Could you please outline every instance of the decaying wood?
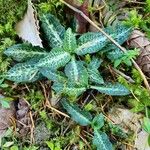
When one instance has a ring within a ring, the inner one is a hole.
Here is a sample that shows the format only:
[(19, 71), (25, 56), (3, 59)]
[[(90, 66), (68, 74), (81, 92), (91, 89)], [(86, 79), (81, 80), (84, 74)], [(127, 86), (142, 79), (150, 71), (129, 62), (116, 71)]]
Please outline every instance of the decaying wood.
[(149, 77), (150, 77), (150, 40), (147, 40), (149, 39), (145, 37), (145, 34), (138, 30), (134, 30), (134, 31), (131, 36), (128, 42), (129, 47), (132, 48), (136, 48), (140, 49), (140, 55), (138, 57), (136, 63), (137, 61), (137, 63), (145, 74)]

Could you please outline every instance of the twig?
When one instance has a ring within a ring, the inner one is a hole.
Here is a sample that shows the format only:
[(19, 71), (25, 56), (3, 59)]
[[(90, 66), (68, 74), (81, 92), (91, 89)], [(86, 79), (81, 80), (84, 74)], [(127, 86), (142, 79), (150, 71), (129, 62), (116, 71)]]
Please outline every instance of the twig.
[(80, 134), (79, 136), (88, 147), (90, 150), (92, 150), (91, 146), (89, 144), (86, 139), (84, 139)]
[(45, 100), (46, 98), (45, 106), (46, 104), (46, 107), (58, 113), (59, 114), (63, 115), (65, 117), (70, 118), (68, 115), (62, 112), (51, 106), (51, 105), (47, 97), (45, 86), (40, 82), (41, 85), (43, 89)]
[(31, 136), (30, 134), (31, 139), (31, 143), (34, 143), (35, 139), (34, 141), (34, 137), (33, 133), (34, 135), (34, 130), (35, 126), (34, 123), (31, 111), (29, 113), (32, 125), (31, 128)]
[[(104, 112), (102, 108), (101, 109), (101, 110), (105, 118), (111, 122), (113, 124), (115, 124), (113, 120), (107, 116), (105, 112)], [(95, 97), (93, 93), (91, 94), (96, 101), (98, 101), (96, 97)]]
[[(81, 11), (78, 9), (69, 4), (63, 0), (60, 0), (60, 1), (71, 9), (77, 13), (78, 13), (87, 21), (96, 28), (104, 35), (113, 43), (124, 52), (128, 51), (124, 48), (117, 42), (109, 35), (105, 32), (99, 27), (87, 16)], [(132, 59), (131, 60), (135, 67), (139, 72), (142, 78), (147, 89), (150, 91), (150, 87), (148, 82), (144, 74), (136, 62)]]
[(130, 144), (125, 142), (121, 142), (121, 143), (133, 148), (134, 148), (136, 147)]
[(83, 108), (89, 99), (89, 97), (90, 97), (92, 92), (94, 91), (92, 89), (84, 101), (81, 108)]
[(87, 134), (89, 137), (93, 138), (93, 135), (88, 132), (84, 130), (82, 131)]
[(130, 82), (131, 83), (135, 83), (135, 82), (131, 77), (126, 75), (122, 72), (116, 69), (111, 67), (112, 70), (116, 73), (120, 75)]
[(70, 118), (70, 116), (60, 111), (53, 107), (49, 104), (45, 105), (50, 109), (65, 117), (68, 118)]

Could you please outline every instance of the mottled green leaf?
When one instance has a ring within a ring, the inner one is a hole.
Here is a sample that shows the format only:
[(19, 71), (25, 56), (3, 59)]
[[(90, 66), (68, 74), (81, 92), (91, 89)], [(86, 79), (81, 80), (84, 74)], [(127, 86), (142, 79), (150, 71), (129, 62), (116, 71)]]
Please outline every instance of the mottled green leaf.
[(121, 45), (128, 39), (131, 34), (133, 29), (130, 27), (126, 26), (122, 24), (117, 24), (114, 28), (113, 26), (111, 27), (106, 28), (105, 32), (106, 30), (106, 34), (107, 32), (110, 36), (111, 34), (113, 38)]
[(59, 82), (54, 82), (52, 86), (52, 89), (58, 94), (62, 94), (63, 93), (64, 85), (63, 83)]
[(71, 58), (70, 54), (69, 53), (64, 51), (60, 48), (54, 48), (46, 57), (42, 58), (41, 58), (37, 64), (38, 67), (48, 67), (52, 69), (52, 70), (62, 67), (66, 65), (66, 63), (68, 63)]
[(108, 135), (107, 137), (106, 133), (96, 130), (94, 130), (93, 144), (97, 147), (97, 150), (113, 150), (113, 147), (110, 141), (109, 140)]
[(76, 98), (82, 94), (83, 94), (84, 91), (85, 93), (86, 89), (87, 88), (79, 86), (72, 84), (74, 83), (69, 82), (65, 87), (63, 91), (64, 94), (70, 96), (68, 97), (72, 97)]
[(118, 48), (115, 49), (107, 53), (107, 57), (111, 60), (113, 61), (118, 59), (122, 57), (123, 56), (123, 52)]
[(86, 126), (90, 124), (91, 124), (92, 117), (90, 113), (86, 111), (80, 109), (77, 105), (70, 103), (65, 99), (63, 99), (62, 98), (61, 103), (64, 109), (66, 109), (66, 111), (70, 114), (72, 119), (76, 122), (82, 126)]
[(89, 76), (89, 80), (94, 83), (99, 84), (104, 84), (104, 82), (103, 78), (98, 70), (93, 68), (94, 69), (87, 68), (87, 69)]
[(14, 45), (8, 48), (4, 51), (4, 54), (8, 56), (13, 58), (15, 60), (20, 62), (21, 61), (25, 61), (32, 58), (39, 58), (43, 57), (47, 55), (47, 52), (44, 51), (44, 49), (37, 46), (33, 46), (30, 44), (17, 44), (15, 45)]
[(88, 68), (93, 68), (98, 69), (103, 61), (103, 60), (96, 57), (92, 57), (92, 59), (90, 63), (88, 64)]
[(72, 82), (76, 83), (78, 85), (88, 85), (88, 74), (86, 69), (83, 65), (83, 62), (75, 60), (75, 59), (73, 56), (71, 60), (66, 66), (65, 69), (65, 73), (69, 80)]
[(93, 57), (90, 63), (87, 65), (87, 69), (89, 77), (89, 81), (90, 81), (97, 84), (104, 84), (104, 82), (103, 78), (100, 73), (98, 69), (100, 65), (102, 62), (102, 60), (95, 57)]
[(32, 63), (28, 62), (30, 63), (19, 63), (14, 66), (9, 70), (8, 71), (5, 75), (3, 75), (4, 78), (15, 82), (17, 83), (21, 83), (25, 82), (23, 83), (29, 82), (33, 82), (39, 79), (40, 77), (41, 79), (41, 75), (37, 67), (36, 68), (36, 64)]
[(71, 28), (68, 28), (66, 32), (64, 37), (63, 46), (64, 50), (71, 53), (74, 52), (74, 51), (77, 47), (76, 38), (74, 32), (73, 34)]
[(118, 83), (114, 84), (108, 84), (104, 86), (91, 86), (91, 88), (99, 91), (99, 92), (114, 96), (116, 95), (117, 96), (121, 96), (130, 94), (130, 91), (124, 86)]
[[(105, 29), (105, 32), (111, 36), (121, 45), (126, 41), (127, 41), (132, 32), (132, 28), (130, 27), (125, 26), (125, 25), (122, 24), (118, 25), (120, 24), (116, 25), (115, 27), (109, 27)], [(103, 49), (103, 51), (109, 51), (114, 50), (118, 48), (116, 45), (111, 42), (112, 43), (107, 44)]]
[(92, 127), (93, 129), (97, 129), (98, 130), (104, 126), (104, 117), (102, 113), (97, 115), (96, 115), (92, 121)]
[(41, 26), (47, 40), (50, 47), (61, 47), (62, 45), (62, 40), (64, 36), (65, 29), (60, 23), (56, 17), (50, 14), (42, 14), (40, 17), (41, 22), (42, 22)]
[(105, 46), (106, 46), (106, 45), (108, 42), (107, 38), (100, 33), (96, 33), (90, 32), (91, 33), (86, 33), (81, 36), (78, 41), (78, 47), (75, 51), (76, 54), (80, 55), (84, 55), (89, 53), (89, 54), (98, 52), (100, 50)]
[(76, 98), (82, 94), (82, 93), (86, 91), (86, 88), (85, 87), (81, 87), (76, 85), (73, 83), (69, 82), (64, 84), (65, 83), (54, 82), (53, 86), (51, 87), (58, 93), (60, 93), (70, 97), (71, 98), (75, 99)]
[(58, 82), (65, 82), (66, 80), (66, 78), (65, 78), (63, 73), (59, 71), (53, 70), (50, 68), (44, 68), (40, 69), (41, 74), (46, 77), (50, 80)]

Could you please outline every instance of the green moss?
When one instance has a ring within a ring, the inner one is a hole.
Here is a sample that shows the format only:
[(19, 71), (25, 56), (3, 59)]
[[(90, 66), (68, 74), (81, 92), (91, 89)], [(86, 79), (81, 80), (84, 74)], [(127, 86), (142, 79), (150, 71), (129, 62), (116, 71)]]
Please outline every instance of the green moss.
[(15, 23), (20, 19), (22, 18), (27, 6), (27, 1), (23, 0), (0, 0), (0, 16), (1, 14), (0, 21), (0, 72), (2, 72), (6, 71), (8, 64), (9, 66), (9, 60), (11, 59), (5, 59), (2, 55), (4, 49), (15, 43), (15, 39), (16, 35), (14, 28)]
[(0, 24), (5, 25), (8, 23), (15, 23), (13, 22), (17, 20), (15, 19), (20, 19), (23, 15), (27, 5), (27, 1), (23, 0), (19, 1), (21, 0), (17, 1), (19, 0), (11, 0), (3, 1), (5, 0), (0, 0), (0, 13), (1, 15)]

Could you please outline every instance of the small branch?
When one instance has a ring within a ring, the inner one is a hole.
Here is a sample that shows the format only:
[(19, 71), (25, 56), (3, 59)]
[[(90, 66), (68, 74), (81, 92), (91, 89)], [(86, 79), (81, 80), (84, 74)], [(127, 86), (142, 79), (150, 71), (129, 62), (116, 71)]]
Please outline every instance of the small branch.
[(48, 108), (63, 116), (67, 118), (70, 118), (70, 116), (60, 111), (53, 107), (49, 104), (46, 105), (47, 107)]
[(89, 150), (92, 150), (91, 146), (89, 144), (86, 139), (85, 139), (79, 134), (78, 136), (82, 139), (84, 143), (88, 146)]
[[(109, 35), (105, 32), (93, 22), (90, 18), (86, 16), (83, 12), (69, 4), (63, 0), (60, 0), (60, 1), (71, 9), (77, 13), (78, 13), (87, 21), (96, 28), (104, 35), (113, 43), (124, 52), (128, 51), (124, 48), (118, 43)], [(150, 91), (150, 87), (148, 82), (144, 74), (136, 62), (132, 59), (132, 62), (137, 70), (138, 70), (142, 78), (147, 89)]]
[(118, 74), (123, 77), (129, 82), (131, 83), (135, 83), (135, 81), (129, 76), (128, 76), (122, 72), (114, 68), (110, 68), (117, 74)]
[(54, 111), (59, 114), (67, 118), (70, 118), (70, 116), (62, 112), (51, 106), (51, 105), (47, 97), (45, 86), (40, 82), (41, 85), (43, 89), (45, 100), (46, 98), (45, 106), (53, 111)]
[(29, 114), (31, 121), (31, 126), (30, 131), (31, 129), (31, 136), (30, 134), (31, 143), (34, 143), (35, 142), (34, 137), (34, 129), (35, 127), (32, 115), (31, 111), (30, 110)]

